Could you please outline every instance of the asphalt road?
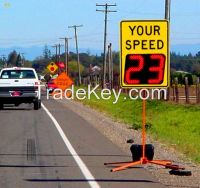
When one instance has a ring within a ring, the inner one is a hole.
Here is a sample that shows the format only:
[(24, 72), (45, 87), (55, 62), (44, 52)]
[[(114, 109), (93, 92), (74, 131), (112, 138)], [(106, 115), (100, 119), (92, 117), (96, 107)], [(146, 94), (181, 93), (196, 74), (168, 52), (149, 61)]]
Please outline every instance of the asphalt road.
[(86, 121), (75, 113), (68, 109), (59, 102), (52, 100), (43, 100), (43, 108), (37, 111), (32, 109), (32, 105), (24, 104), (17, 107), (7, 107), (0, 111), (0, 188), (87, 188), (92, 187), (96, 188), (100, 187), (105, 188), (161, 188), (165, 187), (150, 175), (147, 171), (140, 167), (137, 167), (123, 171), (117, 172), (110, 172), (111, 167), (104, 166), (104, 162), (119, 161), (129, 161), (130, 157), (123, 153), (117, 146), (112, 143), (91, 125)]

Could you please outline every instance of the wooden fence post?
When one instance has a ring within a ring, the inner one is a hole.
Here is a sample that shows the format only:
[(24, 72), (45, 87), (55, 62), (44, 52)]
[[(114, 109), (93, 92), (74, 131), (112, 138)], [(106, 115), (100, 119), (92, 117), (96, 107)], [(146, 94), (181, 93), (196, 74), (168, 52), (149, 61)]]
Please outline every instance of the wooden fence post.
[(198, 105), (200, 102), (200, 77), (197, 77), (196, 84), (196, 101)]
[(169, 101), (170, 99), (170, 85), (167, 89), (167, 99), (165, 100)]
[(178, 84), (178, 78), (176, 76), (175, 81), (175, 94), (176, 98), (175, 96), (176, 102), (177, 103), (179, 103), (179, 97)]
[(188, 81), (188, 77), (185, 77), (185, 91), (186, 103), (189, 104), (189, 94)]
[(172, 91), (173, 98), (173, 100), (174, 102), (176, 98), (175, 95), (175, 84), (173, 84), (173, 89), (172, 87), (173, 91), (172, 89), (173, 93)]

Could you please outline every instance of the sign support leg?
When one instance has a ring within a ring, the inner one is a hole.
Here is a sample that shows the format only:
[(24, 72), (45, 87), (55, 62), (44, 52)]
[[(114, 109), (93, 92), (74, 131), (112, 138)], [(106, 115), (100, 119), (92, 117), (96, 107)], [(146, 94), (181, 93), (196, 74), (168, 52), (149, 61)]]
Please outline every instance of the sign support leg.
[(174, 170), (180, 170), (180, 169), (184, 170), (186, 168), (176, 165), (172, 164), (172, 161), (170, 160), (148, 160), (146, 156), (146, 149), (145, 151), (146, 145), (146, 98), (145, 100), (146, 95), (146, 91), (144, 90), (143, 90), (142, 111), (142, 140), (141, 138), (142, 144), (142, 155), (140, 160), (139, 161), (135, 161), (119, 162), (108, 163), (104, 163), (104, 165), (119, 165), (119, 166), (112, 169), (111, 168), (111, 172), (114, 172), (124, 170), (131, 167), (138, 165), (148, 164), (149, 163), (166, 167), (167, 168)]

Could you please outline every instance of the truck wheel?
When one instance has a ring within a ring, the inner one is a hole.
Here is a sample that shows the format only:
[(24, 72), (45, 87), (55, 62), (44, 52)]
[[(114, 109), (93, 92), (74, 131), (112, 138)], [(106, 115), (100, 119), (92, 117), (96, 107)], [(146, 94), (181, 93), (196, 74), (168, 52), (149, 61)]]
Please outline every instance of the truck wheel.
[(40, 100), (36, 100), (35, 102), (34, 100), (34, 110), (39, 110), (37, 109), (41, 108), (41, 101)]
[(41, 108), (41, 100), (39, 100), (39, 108)]
[(0, 110), (4, 109), (3, 108), (3, 104), (1, 102), (0, 104)]

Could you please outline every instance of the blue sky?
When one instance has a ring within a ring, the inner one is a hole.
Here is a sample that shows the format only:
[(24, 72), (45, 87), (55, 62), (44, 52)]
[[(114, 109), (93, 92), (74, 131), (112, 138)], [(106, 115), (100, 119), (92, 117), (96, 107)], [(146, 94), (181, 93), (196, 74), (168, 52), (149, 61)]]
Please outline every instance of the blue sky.
[[(112, 42), (114, 50), (118, 50), (119, 38), (119, 24), (121, 20), (132, 19), (164, 19), (164, 10), (165, 0), (110, 0), (106, 1), (80, 0), (6, 0), (0, 0), (0, 48), (16, 46), (20, 47), (21, 46), (25, 47), (50, 45), (61, 42), (58, 37), (74, 37), (74, 29), (68, 29), (68, 26), (82, 24), (84, 26), (78, 29), (79, 46), (80, 48), (89, 50), (96, 49), (103, 49), (104, 14), (101, 12), (96, 12), (96, 3), (102, 4), (107, 3), (118, 5), (109, 9), (118, 11), (115, 13), (109, 13), (108, 18), (108, 42)], [(171, 26), (170, 41), (172, 45), (181, 44), (200, 44), (200, 16), (199, 12), (200, 8), (200, 0), (171, 0)], [(70, 40), (70, 48), (74, 48), (75, 44), (74, 40)]]

